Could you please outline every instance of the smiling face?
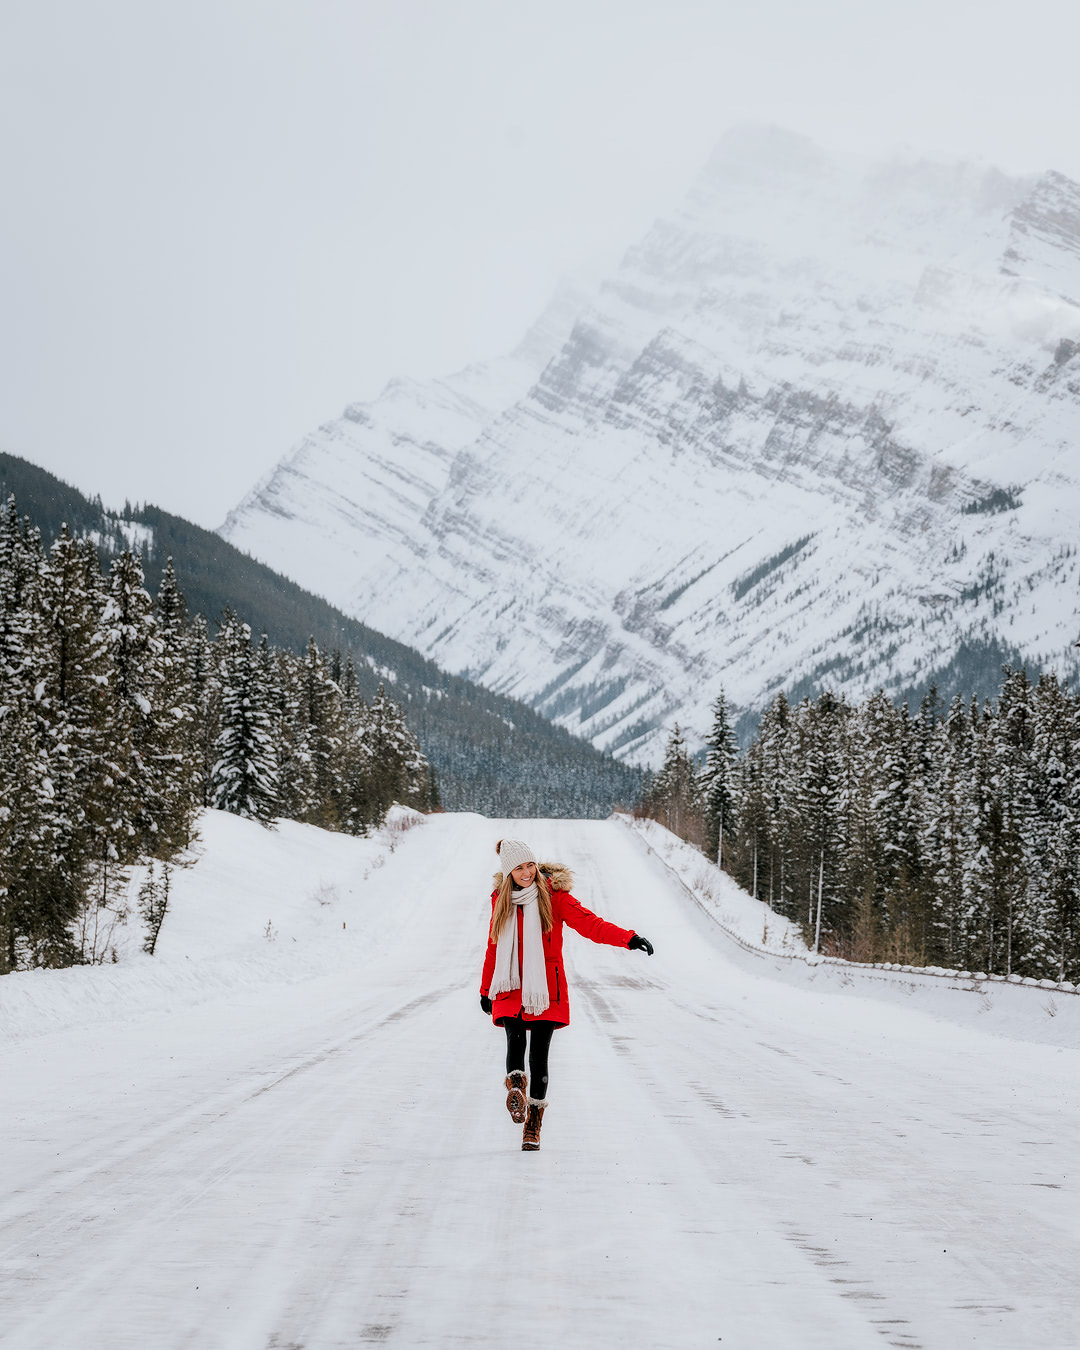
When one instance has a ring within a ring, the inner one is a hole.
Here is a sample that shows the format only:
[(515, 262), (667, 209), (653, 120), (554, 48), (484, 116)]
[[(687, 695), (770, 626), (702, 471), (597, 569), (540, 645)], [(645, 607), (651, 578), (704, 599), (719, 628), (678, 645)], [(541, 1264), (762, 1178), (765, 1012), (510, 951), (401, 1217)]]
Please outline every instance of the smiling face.
[(522, 864), (512, 870), (511, 875), (515, 883), (520, 887), (527, 887), (534, 881), (536, 873), (536, 864), (530, 861)]

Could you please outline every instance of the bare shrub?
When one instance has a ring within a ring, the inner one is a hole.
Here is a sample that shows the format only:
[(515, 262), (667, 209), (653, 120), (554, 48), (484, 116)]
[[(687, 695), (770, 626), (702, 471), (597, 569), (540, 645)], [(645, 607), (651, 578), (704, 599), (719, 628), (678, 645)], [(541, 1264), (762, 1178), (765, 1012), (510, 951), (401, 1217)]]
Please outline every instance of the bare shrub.
[(311, 893), (310, 898), (321, 907), (327, 907), (338, 902), (340, 898), (339, 890), (336, 884), (321, 880)]
[(388, 818), (382, 829), (382, 833), (388, 840), (391, 853), (395, 851), (397, 845), (407, 832), (424, 823), (425, 817), (418, 814), (402, 814)]
[(154, 955), (157, 940), (169, 907), (170, 877), (168, 864), (160, 863), (161, 873), (160, 880), (155, 874), (155, 863), (152, 859), (147, 866), (146, 874), (138, 895), (138, 909), (147, 929), (143, 944), (143, 950), (150, 955)]
[(91, 871), (91, 880), (80, 904), (73, 929), (73, 937), (82, 964), (102, 964), (115, 959), (115, 942), (121, 928), (125, 926), (131, 913), (128, 898), (130, 871), (110, 861), (105, 861)]

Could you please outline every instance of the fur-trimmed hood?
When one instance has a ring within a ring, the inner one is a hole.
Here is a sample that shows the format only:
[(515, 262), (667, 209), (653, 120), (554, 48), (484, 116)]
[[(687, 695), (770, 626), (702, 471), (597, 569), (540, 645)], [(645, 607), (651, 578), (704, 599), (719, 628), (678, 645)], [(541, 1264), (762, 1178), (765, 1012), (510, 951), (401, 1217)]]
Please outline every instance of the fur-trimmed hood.
[[(542, 862), (538, 864), (539, 871), (544, 874), (552, 890), (569, 892), (573, 883), (573, 873), (569, 868), (561, 864)], [(504, 876), (503, 871), (499, 871), (494, 874), (494, 885), (497, 891), (503, 883)]]

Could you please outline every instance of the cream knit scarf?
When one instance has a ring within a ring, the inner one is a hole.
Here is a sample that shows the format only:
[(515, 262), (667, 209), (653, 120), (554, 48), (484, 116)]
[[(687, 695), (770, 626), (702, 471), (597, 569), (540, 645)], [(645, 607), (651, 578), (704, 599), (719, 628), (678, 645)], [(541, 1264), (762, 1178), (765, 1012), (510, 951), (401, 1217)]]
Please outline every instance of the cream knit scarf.
[(537, 887), (535, 882), (529, 886), (512, 892), (512, 903), (522, 909), (523, 954), (520, 964), (523, 972), (519, 975), (518, 932), (517, 914), (511, 912), (498, 937), (494, 976), (490, 991), (492, 996), (522, 988), (522, 1011), (533, 1016), (541, 1015), (550, 1006)]

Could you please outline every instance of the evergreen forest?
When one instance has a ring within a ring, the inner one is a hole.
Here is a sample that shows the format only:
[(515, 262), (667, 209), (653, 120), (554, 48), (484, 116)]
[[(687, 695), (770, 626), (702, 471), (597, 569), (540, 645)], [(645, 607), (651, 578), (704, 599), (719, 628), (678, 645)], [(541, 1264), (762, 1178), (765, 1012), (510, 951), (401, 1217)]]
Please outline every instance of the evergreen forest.
[(947, 708), (931, 688), (914, 714), (879, 692), (858, 705), (827, 691), (793, 705), (780, 693), (762, 717), (751, 745), (740, 753), (723, 693), (717, 698), (705, 764), (696, 768), (678, 727), (671, 733), (663, 767), (646, 786), (642, 810), (699, 846), (757, 898), (800, 925), (811, 948), (857, 961), (880, 961), (1080, 983), (1080, 698), (1049, 672), (1032, 682), (1025, 670), (1005, 667), (995, 700), (953, 699)]
[(327, 659), (312, 638), (300, 654), (253, 639), (249, 625), (227, 608), (212, 635), (203, 615), (190, 618), (170, 560), (165, 561), (154, 600), (147, 591), (140, 557), (128, 548), (117, 553), (103, 573), (96, 541), (75, 537), (63, 526), (49, 549), (11, 498), (0, 513), (0, 971), (108, 961), (111, 934), (122, 920), (132, 865), (151, 863), (140, 905), (146, 912), (151, 952), (168, 886), (167, 864), (192, 842), (196, 812), (207, 804), (269, 824), (281, 816), (359, 835), (381, 822), (394, 801), (430, 811), (439, 801), (428, 763), (401, 712), (379, 686), (369, 701), (361, 695), (352, 658), (334, 652)]
[(492, 816), (548, 816), (604, 818), (618, 805), (628, 806), (639, 799), (642, 777), (639, 769), (621, 763), (554, 724), (527, 705), (446, 672), (414, 650), (361, 623), (235, 548), (216, 534), (153, 506), (127, 504), (116, 513), (23, 458), (0, 452), (0, 489), (4, 500), (12, 493), (48, 547), (66, 526), (70, 536), (95, 541), (104, 570), (126, 549), (137, 553), (148, 589), (156, 595), (170, 557), (191, 618), (201, 615), (212, 632), (228, 609), (244, 618), (255, 634), (266, 633), (271, 646), (303, 656), (312, 637), (323, 653), (341, 652), (342, 669), (350, 659), (359, 696), (372, 703), (381, 684), (392, 691), (436, 776), (440, 799), (446, 810), (472, 810)]
[[(416, 652), (351, 619), (208, 532), (148, 505), (113, 513), (26, 461), (3, 455), (0, 481), (25, 493), (0, 508), (0, 971), (110, 959), (109, 930), (134, 863), (166, 864), (190, 843), (196, 811), (209, 804), (268, 823), (281, 816), (360, 834), (382, 820), (391, 802), (502, 815), (602, 816), (631, 803), (699, 846), (752, 894), (801, 926), (812, 948), (858, 961), (883, 961), (1080, 982), (1080, 697), (1055, 676), (1005, 665), (994, 698), (941, 700), (935, 686), (920, 692), (916, 713), (880, 692), (858, 704), (826, 690), (778, 694), (756, 724), (736, 719), (721, 693), (703, 766), (695, 762), (677, 725), (655, 776), (615, 762), (521, 704), (442, 671)], [(151, 866), (143, 899), (151, 934), (169, 870)], [(1000, 653), (988, 650), (970, 657), (985, 666)]]

